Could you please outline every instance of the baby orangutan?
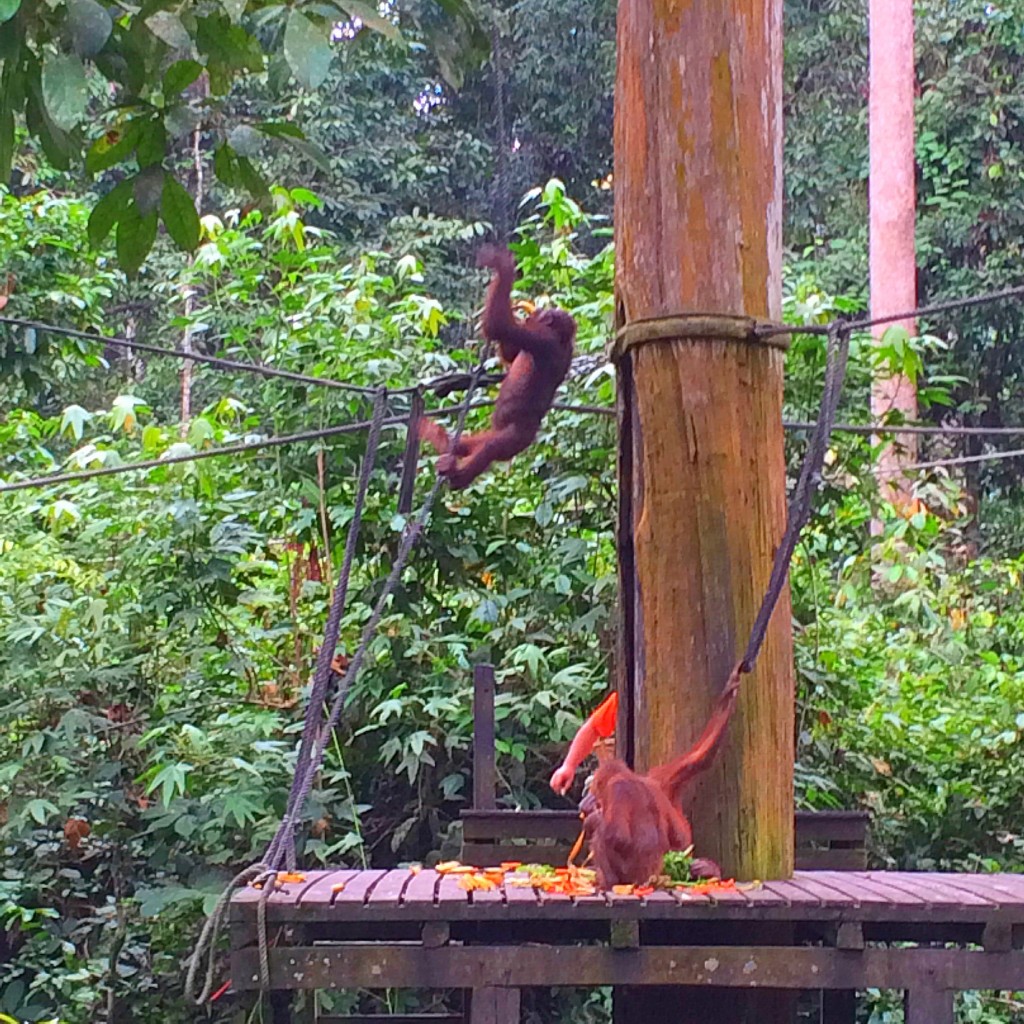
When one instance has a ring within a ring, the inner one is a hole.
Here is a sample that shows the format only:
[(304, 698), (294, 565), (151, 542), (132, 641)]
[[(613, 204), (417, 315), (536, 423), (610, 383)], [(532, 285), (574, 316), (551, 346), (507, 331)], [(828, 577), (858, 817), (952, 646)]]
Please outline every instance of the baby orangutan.
[(500, 387), (490, 429), (471, 435), (463, 435), (453, 447), (446, 431), (433, 420), (423, 419), (420, 434), (439, 452), (438, 471), (456, 489), (465, 488), (494, 462), (509, 460), (529, 446), (536, 437), (539, 427), (571, 365), (576, 328), (575, 320), (562, 309), (544, 309), (523, 320), (516, 317), (511, 304), (511, 291), (516, 269), (512, 257), (506, 249), (486, 245), (479, 253), (478, 264), (494, 269), (482, 319), (483, 334), (489, 339), (498, 343), (500, 357), (509, 367)]
[[(703, 733), (689, 751), (673, 761), (655, 768), (645, 775), (635, 773), (619, 760), (611, 760), (598, 768), (580, 808), (585, 817), (584, 826), (597, 874), (598, 888), (608, 889), (616, 885), (643, 885), (662, 873), (663, 856), (670, 850), (687, 850), (692, 844), (692, 830), (679, 805), (680, 792), (684, 783), (709, 766), (719, 746), (734, 707), (739, 687), (738, 669), (730, 678)], [(691, 872), (696, 877), (718, 876), (719, 870), (711, 860), (693, 861)]]

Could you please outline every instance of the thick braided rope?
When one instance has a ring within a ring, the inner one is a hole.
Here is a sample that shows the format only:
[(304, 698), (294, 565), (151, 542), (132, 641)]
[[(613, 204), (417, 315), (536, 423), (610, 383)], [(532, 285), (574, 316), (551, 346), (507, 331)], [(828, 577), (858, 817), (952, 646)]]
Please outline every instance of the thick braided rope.
[[(317, 660), (311, 693), (307, 705), (296, 769), (286, 809), (286, 817), (291, 813), (310, 767), (310, 754), (314, 745), (318, 724), (326, 701), (339, 634), (341, 621), (345, 607), (355, 552), (361, 527), (363, 512), (378, 449), (386, 406), (386, 391), (382, 387), (375, 397), (371, 424), (356, 491), (352, 518), (349, 525), (343, 559)], [(282, 844), (289, 841), (282, 822), (265, 855), (265, 863), (278, 866)], [(295, 852), (284, 851), (290, 867)]]
[[(263, 863), (257, 863), (246, 868), (236, 875), (222, 893), (213, 911), (205, 922), (194, 950), (187, 962), (188, 966), (185, 984), (185, 996), (197, 1005), (203, 1005), (212, 994), (216, 964), (216, 954), (217, 940), (234, 891), (249, 884), (261, 881), (266, 891), (272, 890), (276, 873)], [(205, 974), (202, 988), (197, 994), (196, 985), (200, 970), (205, 960)], [(269, 954), (264, 974), (269, 984)], [(263, 966), (261, 953), (261, 971)]]
[[(282, 844), (286, 842), (294, 850), (294, 835), (316, 773), (320, 767), (327, 742), (338, 724), (351, 684), (359, 673), (386, 606), (404, 570), (407, 561), (430, 515), (443, 481), (438, 475), (414, 522), (407, 527), (402, 537), (391, 571), (361, 636), (360, 642), (337, 689), (325, 726), (321, 729), (307, 766), (307, 770), (272, 843), (264, 857), (266, 863), (278, 865)], [(476, 383), (483, 371), (484, 364), (482, 360), (463, 401), (459, 419), (451, 441), (451, 448), (455, 448), (464, 429)]]
[(818, 486), (825, 453), (838, 407), (847, 365), (850, 331), (845, 325), (833, 324), (828, 336), (825, 380), (817, 424), (811, 437), (798, 480), (789, 504), (786, 530), (776, 552), (766, 592), (752, 628), (746, 651), (740, 664), (740, 670), (745, 673), (752, 671), (767, 632), (770, 620), (786, 582), (792, 557), (802, 529), (809, 518), (813, 502), (813, 495)]

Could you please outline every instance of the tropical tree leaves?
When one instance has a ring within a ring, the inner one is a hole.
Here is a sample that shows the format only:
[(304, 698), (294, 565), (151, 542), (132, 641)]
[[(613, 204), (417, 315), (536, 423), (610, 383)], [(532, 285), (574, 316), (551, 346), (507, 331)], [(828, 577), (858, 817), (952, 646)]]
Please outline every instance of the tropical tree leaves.
[[(68, 170), (85, 155), (85, 169), (94, 176), (113, 169), (166, 168), (177, 140), (197, 129), (213, 133), (217, 154), (215, 172), (228, 187), (244, 189), (262, 201), (270, 192), (254, 162), (257, 136), (297, 149), (327, 171), (331, 164), (300, 132), (255, 124), (229, 124), (222, 111), (233, 84), (249, 75), (262, 73), (274, 62), (285, 66), (303, 89), (316, 90), (326, 81), (337, 46), (350, 44), (353, 32), (365, 28), (401, 43), (398, 13), (382, 12), (372, 0), (343, 0), (282, 6), (263, 0), (223, 0), (218, 7), (187, 0), (172, 11), (151, 6), (119, 8), (117, 24), (99, 0), (0, 0), (0, 182), (8, 179), (15, 151), (15, 127), (20, 115), (55, 167)], [(90, 226), (91, 233), (104, 237), (117, 224), (118, 254), (128, 272), (137, 270), (156, 231), (155, 212), (178, 245), (194, 247), (198, 221), (188, 211), (179, 192), (164, 181), (155, 211), (114, 189)], [(434, 15), (425, 20), (417, 5), (401, 16), (435, 47), (447, 79), (454, 81), (461, 75), (461, 64), (477, 63), (486, 51), (486, 38), (467, 0), (426, 0)], [(246, 143), (235, 153), (234, 142)]]
[(298, 82), (306, 88), (317, 89), (326, 78), (330, 68), (332, 53), (329, 40), (324, 32), (315, 26), (313, 22), (298, 10), (293, 10), (288, 16), (283, 43), (284, 55), (293, 74)]
[(159, 168), (150, 168), (128, 181), (123, 181), (98, 202), (89, 218), (88, 231), (91, 245), (98, 247), (116, 226), (116, 250), (121, 268), (130, 275), (137, 273), (155, 241), (158, 221), (162, 219), (169, 235), (182, 250), (191, 251), (199, 244), (200, 223), (193, 199), (173, 175)]

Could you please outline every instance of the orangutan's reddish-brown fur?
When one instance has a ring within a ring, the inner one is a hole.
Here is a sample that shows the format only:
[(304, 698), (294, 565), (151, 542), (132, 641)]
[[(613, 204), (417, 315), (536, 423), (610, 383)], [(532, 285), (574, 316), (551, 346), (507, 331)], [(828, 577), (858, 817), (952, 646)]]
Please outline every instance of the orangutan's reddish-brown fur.
[(514, 261), (508, 250), (487, 245), (477, 257), (480, 265), (492, 268), (495, 272), (489, 287), (482, 322), (483, 334), (498, 344), (501, 358), (509, 367), (500, 388), (489, 430), (462, 436), (454, 446), (443, 427), (428, 418), (422, 421), (421, 434), (442, 456), (438, 463), (438, 472), (456, 489), (465, 488), (495, 461), (507, 461), (527, 448), (536, 437), (539, 427), (571, 365), (576, 328), (575, 320), (561, 309), (543, 309), (522, 320), (515, 316), (511, 303), (511, 291), (515, 273)]
[[(581, 808), (585, 816), (584, 824), (597, 873), (598, 887), (605, 889), (624, 884), (643, 885), (661, 873), (663, 857), (669, 850), (684, 850), (692, 846), (692, 830), (679, 805), (681, 788), (686, 782), (709, 766), (721, 742), (735, 703), (739, 685), (738, 673), (734, 673), (722, 694), (710, 719), (699, 739), (689, 751), (668, 764), (656, 767), (645, 775), (636, 774), (620, 760), (610, 760), (597, 769)], [(705, 877), (718, 874), (717, 865), (705, 859), (693, 862), (692, 871)]]

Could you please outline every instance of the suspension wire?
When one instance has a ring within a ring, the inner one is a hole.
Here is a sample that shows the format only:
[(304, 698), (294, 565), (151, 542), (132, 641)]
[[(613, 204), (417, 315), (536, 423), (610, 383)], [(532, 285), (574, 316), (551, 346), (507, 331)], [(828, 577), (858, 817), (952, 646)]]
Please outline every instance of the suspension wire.
[[(178, 348), (169, 348), (116, 336), (108, 336), (92, 331), (84, 331), (6, 315), (0, 315), (0, 323), (35, 330), (41, 333), (61, 335), (122, 349), (144, 351), (160, 356), (171, 357), (209, 365), (224, 369), (251, 373), (268, 378), (279, 378), (306, 385), (336, 389), (371, 395), (377, 393), (378, 387), (357, 385), (339, 380), (279, 369), (261, 364), (210, 355)], [(415, 386), (391, 389), (390, 394), (409, 393), (416, 390)]]
[(506, 119), (505, 75), (501, 34), (495, 14), (492, 30), (492, 66), (494, 73), (495, 97), (495, 112), (497, 143), (497, 169), (495, 187), (495, 226), (500, 242), (507, 243), (510, 232), (510, 224), (511, 186), (508, 163), (508, 143)]
[[(977, 294), (964, 298), (947, 300), (904, 312), (864, 318), (836, 320), (852, 332), (865, 330), (871, 327), (906, 320), (914, 320), (1002, 301), (1024, 298), (1024, 284), (1000, 290)], [(811, 324), (797, 325), (766, 323), (755, 326), (755, 332), (759, 337), (766, 338), (787, 335), (827, 335), (832, 324)]]
[[(279, 378), (311, 386), (319, 386), (373, 395), (379, 388), (285, 370), (254, 363), (159, 346), (126, 338), (79, 330), (10, 315), (0, 315), (0, 323), (34, 329), (41, 332), (77, 338), (109, 346), (148, 352), (156, 355), (195, 361), (226, 369), (252, 373), (270, 378)], [(753, 330), (761, 338), (785, 335), (812, 335), (827, 336), (834, 324), (841, 324), (852, 333), (880, 324), (921, 318), (1002, 301), (1024, 298), (1024, 284), (920, 307), (909, 311), (872, 318), (850, 319), (839, 318), (827, 324), (788, 324), (760, 323)], [(388, 389), (391, 395), (411, 394), (421, 389), (433, 391), (440, 397), (465, 388), (470, 375), (462, 370), (411, 385)], [(940, 433), (983, 432), (981, 428), (878, 427), (879, 432)], [(480, 378), (488, 384), (500, 384), (505, 377), (499, 373)], [(858, 432), (867, 428), (863, 425), (836, 424), (836, 429)], [(602, 415), (614, 415), (614, 410), (593, 406), (586, 410)], [(814, 424), (794, 424), (791, 429), (812, 430)], [(575, 362), (590, 362), (591, 356), (576, 357)], [(1017, 432), (1017, 428), (1006, 428), (1006, 432)]]
[[(278, 447), (360, 432), (372, 426), (372, 419), (288, 435), (275, 436), (256, 441), (163, 457), (96, 469), (44, 475), (17, 481), (0, 483), (0, 494), (116, 475), (213, 458)], [(404, 424), (407, 418), (403, 416), (392, 416), (383, 418), (382, 425), (389, 426)]]
[[(867, 436), (882, 434), (898, 435), (907, 434), (934, 436), (1024, 436), (1024, 427), (990, 427), (951, 425), (947, 426), (860, 424), (837, 423), (833, 427), (833, 432), (842, 432)], [(807, 432), (815, 429), (816, 424), (808, 422), (784, 421), (783, 425), (785, 429), (797, 432)]]
[(981, 463), (1024, 456), (1024, 449), (1014, 449), (989, 452), (973, 455), (957, 456), (912, 464), (900, 468), (898, 472), (922, 471), (976, 463)]
[[(159, 468), (166, 466), (302, 443), (355, 433), (372, 426), (372, 419), (358, 422), (178, 455), (168, 456), (102, 468), (41, 475), (17, 481), (0, 482), (0, 494), (35, 489)], [(895, 426), (836, 423), (832, 429), (833, 434), (843, 432), (861, 436), (912, 434), (934, 436), (988, 436), (997, 437), (1024, 436), (1024, 427), (916, 426)], [(906, 470), (939, 468), (942, 464), (951, 466), (967, 462), (981, 462), (1003, 458), (1016, 457), (1016, 452), (994, 452), (980, 455), (960, 457), (906, 466)], [(555, 402), (551, 408), (563, 411), (610, 417), (617, 415), (612, 407)], [(784, 428), (796, 432), (809, 432), (816, 429), (816, 423), (783, 421)], [(406, 416), (390, 416), (381, 421), (384, 427), (406, 425), (410, 419)], [(432, 410), (430, 415), (435, 418), (444, 418), (458, 414), (460, 407)], [(472, 402), (470, 410), (492, 407), (495, 403), (494, 398)]]

